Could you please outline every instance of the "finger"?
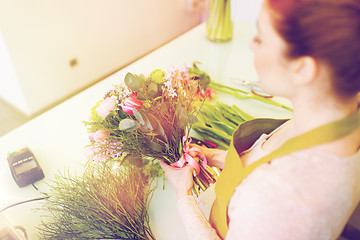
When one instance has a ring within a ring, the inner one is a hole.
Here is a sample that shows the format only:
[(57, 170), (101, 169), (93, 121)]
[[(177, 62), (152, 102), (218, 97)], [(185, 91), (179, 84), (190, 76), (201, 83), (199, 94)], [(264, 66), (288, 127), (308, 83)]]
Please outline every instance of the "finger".
[(199, 153), (195, 151), (192, 151), (188, 152), (189, 155), (194, 158), (198, 156), (199, 154)]
[(200, 145), (193, 143), (189, 143), (189, 146), (195, 146), (193, 147), (198, 146)]
[(192, 143), (190, 143), (189, 145), (190, 149), (192, 147), (202, 148), (202, 146)]

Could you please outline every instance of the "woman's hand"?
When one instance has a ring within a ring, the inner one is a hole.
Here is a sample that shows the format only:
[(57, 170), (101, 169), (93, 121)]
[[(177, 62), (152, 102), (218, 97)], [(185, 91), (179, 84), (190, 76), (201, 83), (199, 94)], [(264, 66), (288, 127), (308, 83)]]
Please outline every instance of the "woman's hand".
[(188, 164), (182, 168), (176, 168), (168, 165), (168, 164), (161, 160), (160, 165), (165, 172), (166, 177), (173, 187), (175, 191), (178, 198), (179, 198), (185, 195), (192, 195), (191, 190), (193, 186), (193, 174), (194, 168), (189, 164)]
[[(228, 151), (211, 148), (209, 148), (205, 147), (194, 144), (190, 144), (189, 146), (190, 148), (195, 147), (199, 149), (200, 149), (207, 159), (208, 163), (209, 166), (214, 167), (212, 166), (222, 169), (224, 168), (225, 159), (227, 152)], [(201, 158), (202, 157), (201, 154), (195, 151), (190, 151), (189, 153), (193, 158), (197, 157)]]

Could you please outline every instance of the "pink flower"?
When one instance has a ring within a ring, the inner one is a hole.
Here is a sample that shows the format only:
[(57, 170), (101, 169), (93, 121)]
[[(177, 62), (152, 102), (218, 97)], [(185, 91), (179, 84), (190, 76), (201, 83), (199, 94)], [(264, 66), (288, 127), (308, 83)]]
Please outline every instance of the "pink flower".
[(134, 107), (137, 111), (138, 110), (142, 107), (143, 103), (141, 101), (134, 97), (128, 97), (121, 102), (121, 106), (124, 112), (128, 114), (133, 114), (133, 109)]
[(108, 97), (103, 100), (96, 109), (97, 114), (103, 118), (105, 119), (111, 112), (115, 110), (116, 104), (116, 97), (114, 96), (110, 96), (112, 97)]
[(206, 91), (202, 89), (200, 89), (202, 90), (198, 89), (196, 95), (197, 96), (201, 99), (199, 100), (203, 99), (207, 98), (207, 97), (211, 99), (213, 97), (216, 95), (216, 91), (213, 89), (207, 89)]
[(102, 155), (102, 150), (100, 146), (94, 145), (90, 145), (85, 148), (85, 152), (84, 153), (86, 157), (90, 160), (97, 162), (100, 162), (105, 161), (109, 159), (109, 157), (103, 154)]
[(210, 98), (214, 97), (216, 95), (216, 91), (213, 89), (207, 89), (206, 92), (206, 96), (208, 96)]
[[(122, 153), (121, 149), (122, 143), (120, 142), (115, 142), (106, 140), (105, 142), (101, 143), (96, 142), (92, 142), (91, 145), (86, 146), (84, 150), (85, 150), (84, 153), (86, 157), (90, 160), (97, 162), (104, 161), (111, 159), (117, 158), (121, 157)], [(106, 146), (103, 145), (105, 144)]]
[(95, 142), (101, 142), (108, 138), (108, 137), (110, 134), (110, 133), (104, 130), (100, 129), (101, 130), (97, 130), (93, 135), (93, 138)]
[(206, 96), (206, 94), (205, 90), (202, 89), (200, 92), (200, 96), (203, 98), (207, 97)]
[(93, 142), (95, 141), (94, 138), (94, 133), (96, 132), (92, 131), (91, 131), (88, 136), (89, 140)]

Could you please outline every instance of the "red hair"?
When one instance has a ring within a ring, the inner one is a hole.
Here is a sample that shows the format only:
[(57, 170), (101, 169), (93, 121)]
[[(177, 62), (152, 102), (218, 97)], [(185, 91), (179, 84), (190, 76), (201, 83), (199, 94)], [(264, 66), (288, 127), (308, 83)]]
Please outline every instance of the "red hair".
[(280, 35), (288, 44), (287, 56), (290, 58), (295, 58), (303, 56), (310, 56), (327, 64), (332, 70), (332, 80), (334, 92), (342, 97), (352, 97), (360, 91), (360, 0), (266, 0), (266, 5), (270, 10), (273, 20), (273, 24), (276, 30)]

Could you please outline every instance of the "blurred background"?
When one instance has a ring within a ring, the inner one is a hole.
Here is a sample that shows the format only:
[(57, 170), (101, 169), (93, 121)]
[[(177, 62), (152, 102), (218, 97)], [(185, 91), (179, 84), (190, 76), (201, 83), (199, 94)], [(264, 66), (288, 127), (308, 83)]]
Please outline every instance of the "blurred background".
[[(168, 42), (206, 20), (209, 0), (140, 0), (61, 0), (0, 0), (0, 136), (10, 131), (108, 76)], [(233, 21), (255, 21), (262, 0), (232, 0), (231, 5)]]

